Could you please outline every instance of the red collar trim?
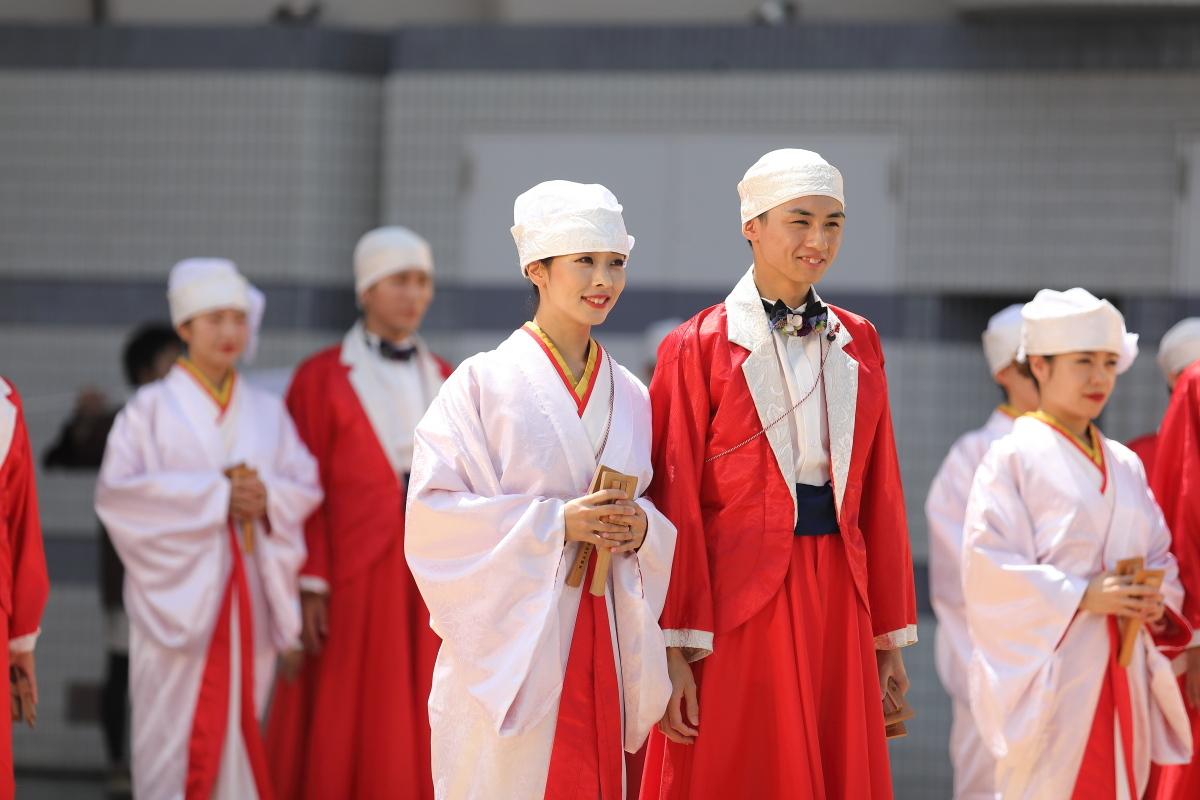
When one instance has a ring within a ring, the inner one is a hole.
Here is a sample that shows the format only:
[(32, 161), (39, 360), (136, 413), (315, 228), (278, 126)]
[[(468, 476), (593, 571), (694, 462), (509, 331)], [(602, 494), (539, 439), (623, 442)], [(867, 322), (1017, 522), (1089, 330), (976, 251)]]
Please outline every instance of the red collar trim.
[(1035, 411), (1025, 415), (1026, 416), (1039, 421), (1056, 431), (1065, 438), (1095, 466), (1100, 470), (1102, 477), (1100, 489), (1101, 495), (1106, 491), (1107, 483), (1107, 469), (1105, 449), (1098, 431), (1093, 424), (1089, 424), (1089, 434), (1092, 438), (1096, 451), (1095, 456), (1081, 445), (1077, 437), (1050, 416)]
[(596, 362), (585, 391), (582, 397), (578, 395), (576, 389), (553, 353), (539, 334), (528, 326), (521, 326), (523, 330), (535, 341), (548, 358), (576, 406), (578, 415), (582, 417), (595, 387), (600, 373), (604, 350), (596, 342), (597, 352)]
[(175, 363), (198, 384), (204, 392), (218, 407), (219, 411), (218, 418), (224, 415), (232, 399), (237, 378), (237, 372), (232, 370), (224, 388), (219, 391), (214, 389), (210, 381), (198, 371), (196, 367), (188, 360), (181, 358)]

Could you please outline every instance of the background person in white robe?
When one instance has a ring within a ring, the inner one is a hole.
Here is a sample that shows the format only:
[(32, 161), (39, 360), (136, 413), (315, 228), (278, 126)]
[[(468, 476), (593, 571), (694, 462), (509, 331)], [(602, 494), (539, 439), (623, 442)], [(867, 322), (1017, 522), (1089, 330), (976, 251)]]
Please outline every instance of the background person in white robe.
[[(302, 523), (321, 498), (315, 462), (300, 441), (280, 399), (240, 381), (233, 367), (243, 352), (251, 353), (264, 301), (228, 260), (188, 259), (172, 268), (168, 294), (172, 319), (188, 351), (164, 378), (141, 388), (117, 418), (110, 434), (96, 492), (96, 509), (126, 567), (125, 604), (131, 623), (132, 776), (135, 796), (146, 799), (271, 797), (258, 721), (272, 682), (276, 653), (297, 647), (300, 625), (297, 573), (305, 559)], [(242, 463), (258, 476), (226, 478), (226, 469)]]
[[(1168, 660), (1157, 650), (1152, 632), (1165, 643), (1180, 644), (1191, 636), (1179, 613), (1182, 594), (1168, 530), (1146, 482), (1140, 460), (1124, 446), (1102, 436), (1092, 421), (1103, 409), (1117, 378), (1136, 357), (1136, 334), (1126, 334), (1122, 315), (1110, 304), (1079, 288), (1064, 292), (1043, 290), (1023, 309), (1022, 354), (1039, 386), (1039, 410), (1016, 420), (1011, 434), (992, 445), (976, 474), (969, 499), (964, 532), (963, 589), (974, 652), (970, 668), (970, 702), (979, 731), (997, 759), (996, 790), (1003, 799), (1142, 798), (1152, 763), (1177, 763), (1189, 760), (1192, 745), (1186, 712)], [(1146, 567), (1166, 572), (1161, 591), (1113, 574), (1118, 560), (1142, 556)], [(1145, 624), (1130, 666), (1117, 666), (1117, 617)]]
[[(658, 625), (671, 567), (676, 529), (646, 500), (612, 490), (588, 494), (598, 463), (637, 478), (639, 495), (651, 481), (651, 418), (647, 389), (589, 336), (592, 326), (603, 323), (625, 285), (625, 261), (632, 245), (615, 198), (603, 187), (551, 180), (517, 198), (513, 230), (523, 271), (536, 286), (540, 298), (536, 316), (495, 350), (469, 358), (450, 377), (416, 431), (405, 544), (408, 561), (430, 610), (432, 627), (442, 639), (429, 703), (435, 793), (438, 798), (621, 798), (624, 792), (622, 749), (636, 751), (664, 710), (671, 691), (663, 635)], [(582, 542), (612, 550), (611, 572), (603, 598), (587, 593), (595, 555), (581, 588), (564, 584)]]
[(932, 483), (925, 506), (930, 542), (930, 589), (932, 605), (938, 620), (935, 649), (939, 678), (952, 699), (953, 722), (948, 743), (954, 772), (954, 800), (990, 800), (995, 797), (994, 778), (995, 761), (980, 737), (970, 711), (967, 676), (972, 647), (966, 621), (961, 580), (963, 525), (968, 497), (975, 472), (991, 444), (1011, 432), (1016, 418), (1037, 408), (1039, 395), (1032, 379), (1014, 363), (1020, 344), (1022, 304), (1013, 304), (991, 317), (981, 340), (992, 378), (1004, 390), (1005, 402), (993, 410), (983, 427), (961, 435), (948, 453)]

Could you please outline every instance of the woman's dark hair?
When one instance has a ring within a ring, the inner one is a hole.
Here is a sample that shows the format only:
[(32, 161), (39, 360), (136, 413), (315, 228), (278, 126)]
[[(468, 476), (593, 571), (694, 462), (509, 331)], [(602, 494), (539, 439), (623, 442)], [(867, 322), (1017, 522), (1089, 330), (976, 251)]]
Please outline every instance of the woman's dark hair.
[(143, 370), (151, 370), (158, 355), (167, 348), (183, 349), (183, 343), (174, 329), (168, 325), (160, 323), (150, 323), (136, 330), (126, 344), (122, 357), (124, 371), (130, 385), (137, 386)]

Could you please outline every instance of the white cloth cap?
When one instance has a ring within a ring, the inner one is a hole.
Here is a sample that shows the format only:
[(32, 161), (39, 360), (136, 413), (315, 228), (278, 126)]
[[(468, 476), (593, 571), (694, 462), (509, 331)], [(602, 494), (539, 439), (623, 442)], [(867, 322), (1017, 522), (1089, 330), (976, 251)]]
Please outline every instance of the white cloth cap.
[(657, 353), (662, 340), (685, 321), (679, 318), (673, 317), (656, 321), (647, 327), (644, 336), (644, 345), (647, 362), (657, 363)]
[(1157, 363), (1168, 380), (1172, 374), (1178, 373), (1200, 358), (1200, 317), (1189, 317), (1177, 323), (1169, 329), (1160, 342), (1157, 357)]
[(1066, 353), (1099, 351), (1115, 353), (1119, 356), (1116, 370), (1118, 374), (1125, 372), (1132, 364), (1138, 353), (1138, 335), (1126, 331), (1122, 314), (1108, 301), (1097, 298), (1086, 290), (1078, 287), (1062, 292), (1043, 288), (1022, 310), (1021, 349), (1018, 354), (1018, 360), (1025, 361), (1028, 355), (1057, 355)]
[(601, 184), (583, 184), (562, 180), (554, 180), (538, 184), (518, 197), (514, 204), (514, 224), (511, 231), (518, 250), (522, 276), (526, 274), (525, 266), (535, 261), (555, 256), (587, 252), (614, 252), (629, 256), (634, 244), (634, 237), (627, 234), (622, 215), (622, 207), (611, 192)]
[(1012, 304), (990, 318), (986, 329), (982, 336), (982, 344), (990, 372), (994, 376), (1012, 363), (1016, 357), (1021, 344), (1022, 318), (1021, 314), (1024, 304)]
[(167, 293), (172, 323), (176, 327), (201, 314), (221, 309), (232, 308), (246, 312), (250, 334), (241, 358), (246, 364), (252, 363), (256, 354), (259, 332), (265, 308), (265, 296), (241, 275), (232, 261), (218, 258), (190, 258), (177, 263), (170, 272)]
[(399, 226), (387, 226), (374, 229), (363, 235), (355, 247), (353, 258), (356, 288), (356, 293), (361, 294), (386, 276), (412, 269), (419, 269), (431, 275), (433, 271), (432, 249), (425, 239), (407, 228)]
[(743, 223), (790, 200), (807, 196), (825, 196), (833, 198), (845, 205), (842, 176), (840, 172), (817, 153), (801, 149), (780, 149), (765, 154), (745, 174), (737, 188), (741, 201), (741, 219)]

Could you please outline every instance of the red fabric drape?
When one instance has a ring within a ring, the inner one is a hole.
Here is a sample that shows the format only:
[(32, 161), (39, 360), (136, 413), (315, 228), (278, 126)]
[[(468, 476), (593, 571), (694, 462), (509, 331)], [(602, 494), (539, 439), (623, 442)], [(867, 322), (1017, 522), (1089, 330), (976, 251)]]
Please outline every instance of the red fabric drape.
[[(240, 691), (240, 727), (260, 800), (274, 800), (266, 757), (255, 707), (254, 688), (254, 642), (251, 598), (236, 534), (231, 522), (228, 529), (233, 564), (208, 650), (195, 710), (189, 744), (185, 791), (185, 800), (209, 800), (217, 779), (227, 730), (229, 691)], [(232, 609), (236, 591), (241, 669), (241, 686), (231, 687)]]
[[(1121, 640), (1117, 618), (1111, 616), (1108, 621), (1110, 649), (1107, 669), (1084, 756), (1071, 800), (1115, 800), (1117, 796), (1116, 774), (1116, 757), (1124, 760), (1131, 798), (1138, 798), (1133, 761), (1133, 738), (1131, 698), (1126, 670), (1117, 664)], [(1123, 753), (1115, 753), (1115, 727), (1118, 723), (1120, 727)]]
[(655, 729), (651, 734), (641, 792), (641, 800), (727, 800), (731, 798), (786, 798), (790, 800), (891, 800), (892, 789), (871, 623), (855, 587), (841, 537), (835, 536), (794, 537), (788, 571), (783, 586), (759, 613), (730, 633), (716, 635), (713, 654), (692, 665), (699, 689), (700, 734), (692, 746), (669, 742)]
[(594, 552), (584, 581), (580, 606), (573, 634), (559, 710), (544, 800), (621, 800), (624, 765), (620, 709), (621, 699), (605, 597), (595, 597), (587, 591), (597, 561)]

